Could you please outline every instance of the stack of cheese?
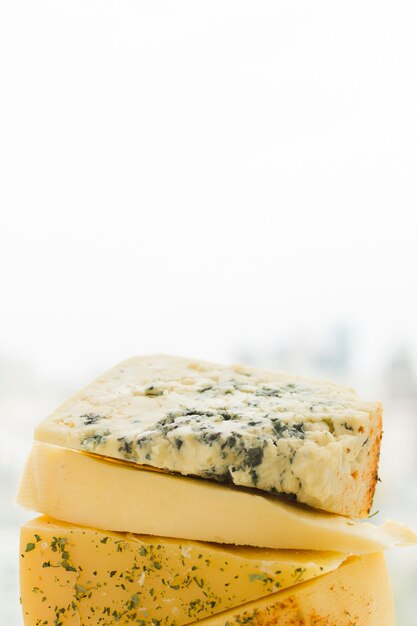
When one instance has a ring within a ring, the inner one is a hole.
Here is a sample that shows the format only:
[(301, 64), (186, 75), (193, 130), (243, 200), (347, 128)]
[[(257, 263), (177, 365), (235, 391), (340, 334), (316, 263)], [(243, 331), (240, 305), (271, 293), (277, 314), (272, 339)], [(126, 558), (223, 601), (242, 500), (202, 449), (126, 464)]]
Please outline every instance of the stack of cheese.
[(382, 551), (394, 545), (417, 542), (415, 533), (400, 524), (391, 522), (379, 527), (352, 519), (368, 516), (375, 489), (381, 433), (381, 405), (360, 400), (352, 390), (335, 385), (246, 367), (227, 367), (175, 357), (153, 356), (130, 359), (110, 370), (60, 407), (38, 427), (17, 500), (26, 508), (44, 514), (21, 527), (21, 594), (25, 626), (103, 626), (131, 624), (162, 626), (180, 626), (200, 621), (201, 626), (247, 624), (356, 626), (361, 625), (394, 626), (390, 586)]

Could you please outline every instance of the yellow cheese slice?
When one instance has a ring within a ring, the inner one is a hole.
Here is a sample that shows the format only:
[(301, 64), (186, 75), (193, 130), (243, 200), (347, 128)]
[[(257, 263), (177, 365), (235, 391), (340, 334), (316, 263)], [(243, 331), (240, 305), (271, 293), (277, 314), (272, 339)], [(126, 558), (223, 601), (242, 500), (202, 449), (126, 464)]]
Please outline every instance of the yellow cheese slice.
[(108, 532), (72, 525), (42, 516), (25, 524), (21, 530), (21, 593), (25, 626), (61, 623), (65, 626), (84, 624), (101, 625), (133, 623), (158, 625), (163, 624), (180, 626), (226, 610), (336, 569), (347, 557), (343, 554), (306, 551), (287, 551), (231, 546), (149, 536)]
[(336, 570), (326, 575), (240, 607), (200, 621), (198, 626), (233, 626), (245, 624), (252, 626), (393, 626), (395, 621), (391, 587), (383, 556), (379, 553), (358, 557), (351, 557)]
[(223, 543), (283, 549), (326, 550), (355, 554), (368, 553), (386, 549), (397, 544), (417, 543), (417, 535), (403, 525), (391, 522), (379, 527), (366, 523), (358, 523), (348, 518), (321, 512), (288, 502), (278, 498), (189, 477), (181, 477), (143, 470), (132, 464), (106, 461), (99, 457), (40, 442), (35, 442), (19, 489), (18, 502), (27, 509), (76, 524), (112, 530)]

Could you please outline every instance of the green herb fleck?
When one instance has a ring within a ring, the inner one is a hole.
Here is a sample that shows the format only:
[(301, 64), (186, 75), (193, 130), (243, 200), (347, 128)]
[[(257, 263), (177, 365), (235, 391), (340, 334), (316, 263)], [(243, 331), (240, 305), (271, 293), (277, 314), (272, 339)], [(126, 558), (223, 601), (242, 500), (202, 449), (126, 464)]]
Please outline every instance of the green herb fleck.
[(153, 386), (150, 386), (145, 390), (144, 395), (150, 397), (157, 397), (163, 395), (163, 390), (157, 388)]

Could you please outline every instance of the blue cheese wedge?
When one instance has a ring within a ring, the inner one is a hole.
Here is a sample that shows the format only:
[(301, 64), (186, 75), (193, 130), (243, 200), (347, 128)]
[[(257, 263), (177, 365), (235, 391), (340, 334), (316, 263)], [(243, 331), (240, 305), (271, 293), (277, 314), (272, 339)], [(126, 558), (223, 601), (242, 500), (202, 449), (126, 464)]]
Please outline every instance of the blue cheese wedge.
[(352, 389), (326, 382), (307, 379), (282, 373), (240, 366), (226, 366), (166, 355), (133, 357), (111, 369), (61, 406), (36, 429), (35, 438), (40, 441), (180, 474), (200, 477), (276, 494), (285, 494), (294, 500), (327, 511), (354, 517), (365, 517), (370, 509), (376, 484), (382, 425), (382, 408), (380, 403), (362, 401)]

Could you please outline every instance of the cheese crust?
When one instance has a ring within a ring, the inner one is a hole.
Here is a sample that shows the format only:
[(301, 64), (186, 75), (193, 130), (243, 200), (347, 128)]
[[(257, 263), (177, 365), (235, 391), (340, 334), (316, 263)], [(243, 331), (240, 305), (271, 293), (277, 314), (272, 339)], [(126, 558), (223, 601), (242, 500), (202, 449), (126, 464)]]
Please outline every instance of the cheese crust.
[(203, 620), (198, 623), (202, 626), (240, 626), (244, 624), (252, 626), (394, 626), (395, 620), (391, 586), (383, 555), (377, 553), (363, 557), (353, 557), (344, 562), (339, 568), (313, 581), (309, 581), (243, 606)]
[(287, 496), (294, 500), (327, 511), (355, 517), (365, 517), (370, 510), (376, 485), (382, 426), (382, 407), (380, 403), (362, 401), (352, 389), (326, 382), (297, 377), (282, 373), (240, 366), (225, 366), (173, 356), (154, 355), (132, 358), (111, 369), (61, 406), (37, 428), (35, 436), (38, 440), (184, 475), (190, 475)]

